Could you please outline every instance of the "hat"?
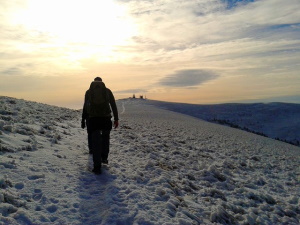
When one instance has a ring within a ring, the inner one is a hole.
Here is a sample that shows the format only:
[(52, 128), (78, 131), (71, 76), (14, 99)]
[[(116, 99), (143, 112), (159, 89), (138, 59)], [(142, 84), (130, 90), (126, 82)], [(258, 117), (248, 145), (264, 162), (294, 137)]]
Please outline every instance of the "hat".
[(102, 81), (102, 78), (98, 77), (97, 77), (93, 80), (96, 81)]

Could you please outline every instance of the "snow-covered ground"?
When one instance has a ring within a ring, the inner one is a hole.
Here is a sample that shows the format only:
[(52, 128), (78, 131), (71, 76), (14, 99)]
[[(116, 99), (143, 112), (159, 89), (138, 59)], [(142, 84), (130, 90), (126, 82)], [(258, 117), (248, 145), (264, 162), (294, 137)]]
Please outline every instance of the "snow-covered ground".
[(300, 104), (284, 103), (256, 103), (246, 104), (234, 103), (222, 104), (202, 105), (192, 104), (176, 103), (148, 100), (149, 103), (162, 108), (196, 117), (207, 121), (220, 123), (226, 125), (237, 127), (241, 129), (265, 135), (265, 136), (281, 140), (300, 146)]
[(111, 131), (111, 152), (109, 158), (109, 166), (104, 168), (102, 175), (95, 175), (88, 170), (92, 165), (92, 159), (88, 152), (86, 131), (80, 128), (81, 113), (78, 111), (0, 96), (0, 224), (93, 224), (114, 225), (133, 224), (138, 225), (167, 224), (300, 224), (299, 198), (300, 194), (300, 148), (291, 145), (236, 129), (206, 122), (189, 116), (157, 108), (142, 100), (118, 100), (120, 120), (120, 128)]

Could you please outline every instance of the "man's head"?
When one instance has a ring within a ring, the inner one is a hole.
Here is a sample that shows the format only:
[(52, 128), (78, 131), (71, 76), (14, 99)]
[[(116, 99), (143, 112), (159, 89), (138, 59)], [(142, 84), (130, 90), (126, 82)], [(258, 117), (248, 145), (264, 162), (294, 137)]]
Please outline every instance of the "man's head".
[(93, 80), (96, 81), (101, 81), (103, 80), (99, 77), (97, 77)]

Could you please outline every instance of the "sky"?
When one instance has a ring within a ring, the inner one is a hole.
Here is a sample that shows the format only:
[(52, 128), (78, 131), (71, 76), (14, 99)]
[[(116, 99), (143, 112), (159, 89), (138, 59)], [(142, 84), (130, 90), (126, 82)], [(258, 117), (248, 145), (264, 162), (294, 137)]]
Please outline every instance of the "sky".
[(195, 0), (191, 1), (175, 0), (12, 0), (0, 0), (0, 95), (13, 97), (66, 107), (78, 109), (82, 107), (85, 92), (94, 78), (100, 76), (113, 93), (116, 99), (142, 95), (150, 99), (166, 101), (200, 104), (212, 104), (234, 102), (253, 102), (280, 101), (300, 103), (300, 0)]

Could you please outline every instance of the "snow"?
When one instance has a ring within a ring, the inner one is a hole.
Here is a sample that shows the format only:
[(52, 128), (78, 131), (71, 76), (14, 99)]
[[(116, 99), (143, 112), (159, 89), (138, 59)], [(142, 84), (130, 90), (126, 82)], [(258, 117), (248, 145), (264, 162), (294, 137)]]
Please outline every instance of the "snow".
[(132, 99), (118, 100), (117, 104), (120, 112), (120, 128), (111, 131), (111, 150), (108, 166), (104, 167), (101, 175), (91, 174), (92, 159), (88, 152), (86, 130), (80, 129), (81, 112), (74, 110), (6, 97), (0, 97), (0, 224), (136, 224), (146, 225), (157, 224), (174, 225), (199, 224), (300, 224), (299, 198), (300, 194), (300, 148), (292, 145), (236, 129), (211, 123), (185, 115), (159, 108), (145, 100)]
[(173, 111), (190, 115), (207, 121), (214, 122), (240, 128), (246, 130), (272, 138), (277, 139), (300, 146), (300, 104), (284, 103), (272, 102), (274, 103), (255, 103), (251, 104), (231, 103), (224, 104), (204, 105), (176, 103), (149, 100), (148, 102), (156, 106)]

